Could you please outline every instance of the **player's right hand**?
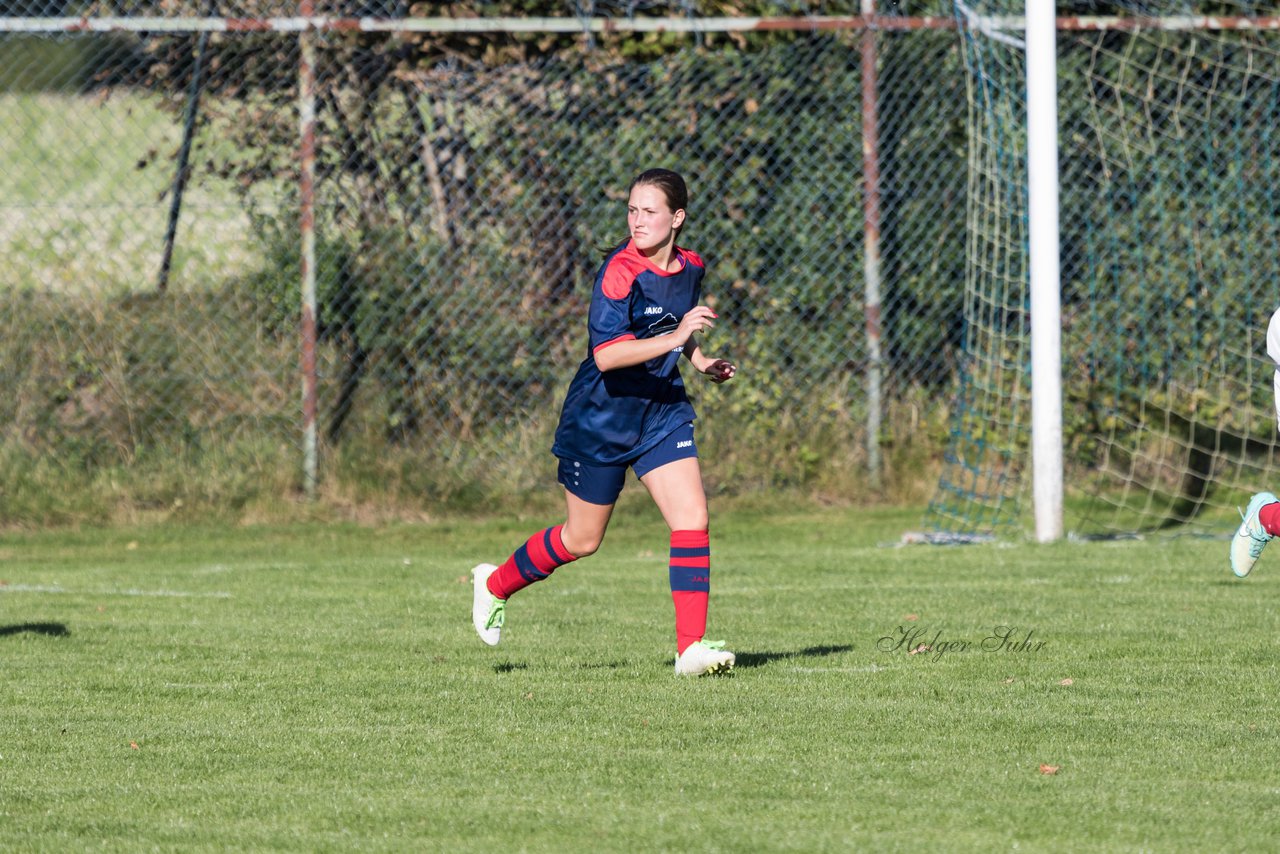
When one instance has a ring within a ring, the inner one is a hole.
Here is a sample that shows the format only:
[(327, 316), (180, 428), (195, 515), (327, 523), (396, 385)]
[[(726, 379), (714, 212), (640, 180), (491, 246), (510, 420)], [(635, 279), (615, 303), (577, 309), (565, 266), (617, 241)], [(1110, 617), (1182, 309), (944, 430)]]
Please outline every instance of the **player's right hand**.
[(693, 335), (714, 327), (714, 319), (718, 318), (709, 306), (699, 305), (687, 312), (681, 320), (677, 329), (680, 340), (686, 341)]

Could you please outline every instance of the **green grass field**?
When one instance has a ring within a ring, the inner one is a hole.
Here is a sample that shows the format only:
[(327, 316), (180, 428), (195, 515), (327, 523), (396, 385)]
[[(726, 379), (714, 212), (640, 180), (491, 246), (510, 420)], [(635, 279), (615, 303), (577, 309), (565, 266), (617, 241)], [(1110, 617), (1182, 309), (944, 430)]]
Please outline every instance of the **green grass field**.
[[(689, 681), (674, 677), (665, 529), (641, 496), (628, 497), (600, 553), (512, 599), (502, 646), (485, 648), (470, 629), (468, 567), (482, 559), (496, 562), (548, 519), (457, 520), (374, 528), (339, 525), (9, 533), (0, 538), (0, 837), (6, 850), (796, 851), (903, 850), (1272, 850), (1280, 837), (1280, 726), (1275, 719), (1280, 645), (1280, 552), (1265, 554), (1253, 578), (1237, 581), (1226, 566), (1225, 541), (1193, 540), (886, 548), (921, 518), (918, 512), (855, 509), (719, 513), (713, 527), (712, 636), (728, 638), (740, 661), (732, 677)], [(1012, 651), (991, 640), (998, 626), (1012, 627)]]

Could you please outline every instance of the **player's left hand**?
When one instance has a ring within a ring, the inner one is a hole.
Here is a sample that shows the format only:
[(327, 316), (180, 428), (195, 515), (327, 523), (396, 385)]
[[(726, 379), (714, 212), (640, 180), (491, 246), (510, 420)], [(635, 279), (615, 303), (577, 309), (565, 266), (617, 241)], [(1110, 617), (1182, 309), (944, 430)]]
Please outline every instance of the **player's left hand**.
[(737, 369), (735, 365), (728, 361), (723, 359), (717, 359), (712, 361), (703, 369), (703, 373), (710, 377), (713, 382), (718, 383), (726, 382), (735, 376)]

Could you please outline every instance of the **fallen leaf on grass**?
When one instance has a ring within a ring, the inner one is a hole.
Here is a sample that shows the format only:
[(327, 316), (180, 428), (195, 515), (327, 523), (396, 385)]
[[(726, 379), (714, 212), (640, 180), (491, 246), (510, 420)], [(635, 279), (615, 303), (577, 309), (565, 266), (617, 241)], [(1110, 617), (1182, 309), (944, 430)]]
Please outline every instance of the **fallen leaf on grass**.
[(126, 546), (126, 550), (130, 550), (130, 551), (138, 549), (138, 541), (130, 541)]
[(1039, 767), (1039, 772), (1044, 775), (1056, 775), (1061, 770), (1061, 766), (1058, 765), (1042, 764)]
[(908, 614), (904, 616), (904, 620), (913, 622), (918, 620), (919, 618), (917, 614), (911, 613), (913, 614)]
[(1069, 686), (1073, 684), (1073, 679), (1069, 678), (1065, 678), (1058, 683), (1064, 686)]
[(464, 584), (469, 583), (469, 579), (467, 575), (462, 575), (457, 577), (456, 581), (460, 584)]
[(1012, 684), (1015, 680), (1015, 679), (1011, 677), (1002, 681), (1002, 684)]
[(910, 650), (909, 654), (914, 655), (925, 652), (931, 651), (931, 647), (927, 645), (922, 644), (914, 649)]
[(136, 741), (131, 741), (130, 744), (131, 749), (138, 750), (140, 749), (139, 746)]

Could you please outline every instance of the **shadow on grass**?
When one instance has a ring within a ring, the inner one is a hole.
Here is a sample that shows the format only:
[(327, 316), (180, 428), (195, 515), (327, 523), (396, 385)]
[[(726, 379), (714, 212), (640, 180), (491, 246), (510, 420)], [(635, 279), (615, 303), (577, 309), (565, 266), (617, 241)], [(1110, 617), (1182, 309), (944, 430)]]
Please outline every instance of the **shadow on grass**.
[(496, 674), (502, 674), (514, 672), (514, 671), (527, 669), (527, 663), (515, 663), (505, 662), (493, 665), (493, 669)]
[(4, 636), (15, 635), (26, 632), (56, 637), (64, 637), (69, 636), (70, 632), (64, 624), (58, 623), (24, 623), (4, 626), (0, 626), (0, 637)]
[(736, 659), (735, 668), (744, 668), (761, 667), (775, 660), (798, 658), (821, 657), (847, 652), (854, 648), (850, 645), (822, 645), (810, 647), (797, 651), (775, 652), (740, 652), (735, 654)]

